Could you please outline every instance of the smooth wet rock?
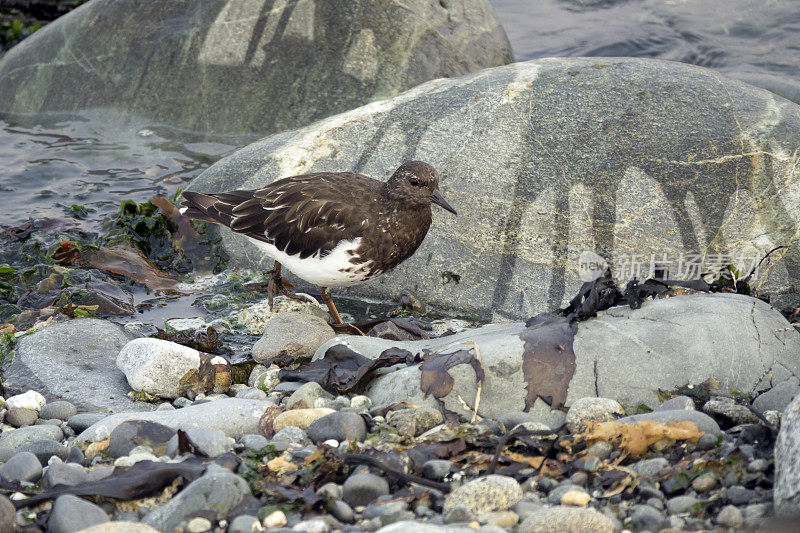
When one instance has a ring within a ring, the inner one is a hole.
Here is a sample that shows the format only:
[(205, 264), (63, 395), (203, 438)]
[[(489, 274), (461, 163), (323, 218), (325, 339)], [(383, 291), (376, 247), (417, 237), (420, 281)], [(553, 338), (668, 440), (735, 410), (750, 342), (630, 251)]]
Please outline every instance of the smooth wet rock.
[[(116, 365), (124, 374), (131, 388), (164, 398), (175, 398), (180, 396), (180, 381), (189, 371), (198, 369), (200, 365), (200, 354), (197, 350), (169, 341), (153, 338), (139, 338), (131, 341), (121, 349), (116, 360)], [(226, 362), (222, 357), (216, 357), (220, 364)]]
[(693, 399), (687, 396), (678, 396), (668, 399), (653, 409), (656, 411), (686, 410), (696, 410)]
[(38, 416), (38, 411), (45, 405), (46, 399), (38, 392), (34, 390), (29, 390), (23, 394), (15, 395), (7, 398), (5, 402), (5, 408), (9, 410), (14, 409), (23, 409), (35, 411)]
[[(789, 516), (800, 513), (800, 397), (795, 397), (784, 411), (774, 451), (774, 467), (775, 471), (774, 490), (774, 499), (775, 513), (779, 516)], [(0, 445), (2, 440), (3, 435), (0, 435)]]
[(616, 400), (609, 398), (582, 398), (577, 400), (571, 405), (566, 417), (567, 425), (571, 433), (575, 434), (584, 430), (588, 422), (592, 421), (603, 422), (613, 420), (625, 415), (624, 409)]
[(56, 401), (48, 402), (40, 411), (40, 417), (43, 419), (56, 419), (64, 421), (77, 413), (77, 409), (73, 403), (62, 400), (58, 400)]
[(48, 398), (60, 398), (81, 407), (116, 411), (129, 410), (143, 411), (155, 409), (151, 405), (133, 401), (126, 396), (130, 389), (123, 374), (116, 368), (115, 361), (120, 350), (131, 339), (119, 325), (103, 320), (91, 318), (83, 318), (46, 326), (32, 334), (21, 337), (15, 348), (15, 360), (4, 374), (4, 386), (16, 388), (34, 388)]
[(531, 514), (521, 523), (518, 529), (518, 533), (549, 533), (555, 531), (566, 533), (581, 533), (590, 531), (594, 533), (614, 533), (616, 529), (612, 520), (594, 509), (558, 506), (542, 509)]
[(19, 448), (19, 451), (28, 451), (35, 455), (42, 465), (46, 466), (51, 457), (56, 457), (63, 461), (66, 460), (69, 454), (69, 449), (57, 441), (49, 439), (41, 439), (25, 445)]
[(335, 412), (333, 409), (325, 408), (314, 408), (312, 409), (294, 409), (283, 412), (276, 416), (273, 422), (273, 428), (276, 432), (281, 430), (286, 427), (294, 426), (304, 430), (308, 428), (310, 424), (319, 419)]
[(800, 391), (800, 385), (797, 378), (790, 378), (789, 380), (779, 383), (774, 387), (755, 398), (752, 405), (758, 412), (763, 413), (771, 410), (783, 412)]
[(69, 426), (77, 433), (79, 433), (90, 427), (94, 424), (107, 417), (109, 413), (94, 412), (89, 413), (80, 413), (69, 417), (66, 421)]
[(147, 420), (129, 420), (120, 424), (113, 429), (109, 437), (108, 455), (113, 459), (127, 455), (137, 446), (148, 446), (158, 455), (162, 455), (166, 452), (167, 444), (176, 434), (176, 430), (159, 423)]
[(55, 501), (47, 523), (47, 533), (74, 533), (98, 524), (104, 524), (109, 521), (108, 515), (98, 506), (86, 500), (72, 495), (61, 495)]
[(649, 505), (636, 505), (631, 516), (631, 523), (636, 531), (646, 530), (653, 531), (659, 531), (668, 521), (666, 517), (657, 509)]
[[(199, 451), (209, 457), (216, 457), (232, 450), (235, 441), (220, 431), (199, 429), (192, 428), (186, 430), (186, 435)], [(176, 435), (172, 437), (167, 445), (167, 455), (171, 455), (177, 452), (178, 442), (178, 437)]]
[(0, 479), (7, 483), (18, 484), (23, 481), (28, 482), (34, 482), (38, 481), (42, 474), (42, 467), (39, 461), (35, 455), (29, 452), (18, 452), (6, 462), (0, 466)]
[(38, 412), (32, 409), (22, 408), (11, 408), (6, 411), (5, 419), (6, 423), (18, 428), (21, 427), (33, 425), (38, 418)]
[(671, 514), (679, 514), (689, 512), (693, 506), (701, 501), (693, 496), (685, 495), (671, 498), (666, 502), (667, 511)]
[(183, 520), (201, 510), (213, 510), (220, 518), (225, 517), (246, 497), (250, 495), (250, 489), (246, 481), (242, 478), (221, 468), (215, 467), (210, 467), (205, 474), (188, 485), (167, 503), (160, 507), (148, 513), (142, 518), (142, 522), (161, 531), (171, 531)]
[(0, 495), (0, 533), (14, 533), (16, 530), (16, 511), (10, 500), (4, 495)]
[(231, 520), (227, 533), (251, 533), (258, 530), (261, 526), (260, 522), (256, 516), (248, 515), (240, 515)]
[(351, 506), (345, 502), (340, 500), (331, 500), (326, 504), (326, 509), (339, 521), (347, 524), (355, 522), (355, 514)]
[(265, 447), (269, 444), (269, 442), (264, 435), (256, 434), (249, 434), (241, 437), (240, 442), (248, 449), (252, 451), (259, 451)]
[(335, 412), (320, 418), (311, 423), (308, 427), (307, 432), (308, 438), (317, 443), (321, 443), (331, 439), (341, 442), (350, 441), (360, 442), (366, 438), (367, 428), (363, 418), (359, 414), (351, 412)]
[[(385, 2), (378, 11), (370, 1), (351, 1), (346, 8), (309, 1), (263, 5), (260, 1), (224, 3), (202, 0), (187, 3), (153, 0), (145, 6), (128, 1), (84, 5), (47, 26), (44, 33), (8, 52), (0, 63), (0, 110), (27, 113), (114, 107), (185, 130), (215, 133), (270, 133), (305, 125), (315, 120), (399, 93), (431, 79), (456, 76), (512, 61), (510, 44), (488, 1), (472, 0), (450, 4), (418, 0)], [(114, 77), (87, 76), (91, 73), (114, 72)], [(76, 64), (73, 57), (84, 57), (89, 63)]]
[(286, 401), (286, 405), (288, 409), (311, 408), (318, 407), (317, 400), (330, 400), (335, 397), (326, 391), (316, 382), (309, 382), (304, 384), (291, 394)]
[[(164, 411), (141, 413), (121, 413), (109, 416), (92, 425), (77, 436), (77, 442), (94, 442), (106, 439), (119, 424), (131, 418), (155, 421), (176, 430), (181, 429), (185, 430), (195, 428), (221, 431), (231, 438), (237, 438), (243, 435), (258, 432), (258, 423), (266, 408), (273, 404), (268, 401), (249, 400), (233, 398), (226, 398), (197, 404), (172, 411)], [(4, 438), (0, 434), (0, 441)]]
[(362, 473), (360, 474), (352, 474), (344, 481), (342, 499), (348, 504), (353, 507), (367, 505), (380, 496), (389, 494), (389, 485), (385, 479), (376, 475), (369, 473)]
[(48, 489), (52, 488), (58, 485), (66, 485), (70, 486), (77, 485), (84, 482), (88, 479), (88, 473), (86, 469), (79, 464), (55, 462), (49, 465), (43, 477), (43, 488)]
[(468, 482), (458, 488), (446, 497), (443, 509), (445, 513), (460, 504), (465, 505), (468, 509), (477, 514), (494, 511), (506, 510), (522, 499), (522, 490), (518, 482), (512, 478), (498, 475), (488, 475)]
[[(310, 127), (268, 137), (213, 165), (190, 186), (195, 190), (225, 190), (256, 187), (280, 177), (309, 172), (349, 170), (386, 179), (402, 160), (423, 159), (441, 171), (441, 190), (453, 207), (481, 205), (453, 218), (439, 212), (418, 253), (383, 278), (349, 288), (348, 293), (387, 299), (401, 293), (413, 278), (415, 295), (432, 306), (499, 317), (526, 318), (564, 306), (581, 285), (578, 264), (582, 251), (593, 251), (611, 263), (623, 283), (635, 276), (646, 280), (662, 263), (673, 277), (690, 280), (728, 260), (742, 271), (749, 270), (772, 247), (787, 244), (792, 248), (773, 261), (769, 274), (762, 268), (757, 282), (782, 309), (799, 301), (791, 285), (798, 279), (797, 245), (792, 239), (800, 179), (794, 172), (793, 152), (800, 143), (800, 107), (771, 93), (731, 79), (715, 71), (679, 63), (638, 58), (545, 58), (491, 69), (457, 79), (433, 81), (404, 94), (315, 123)], [(223, 230), (223, 242), (234, 262), (266, 270), (271, 266), (248, 240)], [(637, 349), (639, 366), (617, 364), (625, 349), (613, 354), (601, 344), (596, 351), (610, 356), (612, 368), (643, 368), (671, 356), (654, 336)], [(748, 347), (729, 342), (719, 352), (749, 352), (761, 342), (772, 346), (781, 342), (749, 328), (734, 328), (748, 339)], [(699, 334), (683, 336), (684, 357), (689, 361), (694, 350), (708, 348)], [(745, 155), (762, 151), (773, 154), (769, 168)], [(599, 396), (628, 401), (600, 388)], [(637, 343), (617, 335), (626, 348)], [(764, 203), (762, 182), (769, 188)], [(720, 360), (720, 368), (736, 368)], [(755, 372), (747, 380), (759, 380)]]
[[(779, 313), (760, 300), (735, 294), (696, 294), (644, 302), (640, 309), (633, 310), (626, 306), (611, 308), (592, 320), (580, 322), (573, 344), (576, 368), (571, 380), (565, 381), (567, 407), (579, 399), (600, 396), (614, 399), (631, 412), (642, 404), (654, 407), (660, 405), (656, 390), (668, 390), (713, 378), (720, 383), (720, 390), (748, 390), (770, 379), (762, 377), (775, 372), (774, 380), (788, 379), (793, 371), (800, 374), (800, 362), (790, 351), (800, 352), (800, 336)], [(339, 336), (320, 347), (314, 357), (319, 360), (332, 345), (347, 342), (354, 351), (375, 359), (385, 350), (394, 346), (417, 353), (427, 349), (445, 354), (459, 350), (473, 350), (478, 345), (485, 375), (478, 414), (486, 418), (501, 419), (506, 413), (524, 410), (528, 388), (522, 366), (526, 331), (523, 323), (511, 323), (486, 325), (439, 339), (403, 342), (356, 336)], [(421, 406), (436, 408), (436, 401), (421, 392), (421, 367), (414, 365), (374, 378), (366, 393), (378, 407), (405, 400)], [(447, 371), (455, 379), (452, 391), (443, 398), (445, 407), (467, 419), (471, 418), (477, 391), (476, 373), (468, 364), (460, 364)], [(681, 409), (647, 413), (653, 419), (693, 420), (712, 431), (719, 432), (718, 424), (702, 413)], [(560, 410), (551, 408), (539, 397), (531, 410), (564, 418)], [(744, 321), (753, 329), (730, 328), (729, 324)], [(703, 338), (704, 342), (684, 345), (682, 339)], [(635, 372), (620, 372), (619, 368), (636, 368)], [(553, 427), (551, 421), (537, 420)], [(772, 331), (783, 339), (779, 342)], [(759, 352), (763, 360), (753, 356)]]
[(743, 519), (742, 512), (736, 507), (732, 505), (726, 505), (720, 510), (715, 519), (716, 523), (724, 527), (732, 528), (736, 529), (741, 527), (743, 523)]
[(287, 426), (275, 433), (272, 439), (272, 443), (303, 444), (308, 444), (311, 442), (308, 438), (307, 432), (295, 426)]
[(294, 358), (311, 357), (320, 346), (335, 336), (335, 333), (325, 318), (299, 311), (288, 311), (277, 315), (267, 323), (261, 338), (252, 346), (252, 356), (255, 361), (267, 365), (280, 355)]
[(453, 470), (454, 465), (451, 461), (445, 460), (433, 459), (425, 462), (422, 466), (422, 472), (424, 477), (434, 480), (441, 480), (447, 476)]
[(61, 441), (64, 437), (62, 430), (57, 426), (43, 424), (45, 425), (38, 425), (28, 426), (12, 430), (3, 431), (0, 435), (0, 446), (5, 446), (16, 450), (23, 446), (39, 440), (47, 439), (57, 441)]

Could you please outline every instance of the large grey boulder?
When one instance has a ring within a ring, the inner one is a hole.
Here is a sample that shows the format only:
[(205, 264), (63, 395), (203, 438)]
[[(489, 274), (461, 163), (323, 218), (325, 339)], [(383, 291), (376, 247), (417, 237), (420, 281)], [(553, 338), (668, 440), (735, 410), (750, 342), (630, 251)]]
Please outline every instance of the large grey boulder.
[(191, 130), (219, 133), (271, 133), (294, 127), (398, 93), (433, 78), (458, 76), (487, 67), (505, 64), (512, 60), (510, 44), (488, 0), (467, 0), (447, 3), (424, 0), (355, 0), (341, 3), (310, 0), (148, 0), (93, 0), (53, 22), (8, 52), (0, 61), (0, 110), (17, 112), (64, 111), (111, 107)]
[(800, 511), (800, 396), (797, 396), (789, 405), (783, 413), (781, 421), (781, 426), (778, 436), (775, 449), (775, 469), (774, 502), (776, 514), (780, 516), (796, 516)]
[[(782, 306), (793, 304), (778, 297), (793, 292), (800, 281), (800, 252), (794, 238), (800, 213), (800, 191), (795, 152), (800, 143), (800, 106), (768, 92), (727, 78), (711, 70), (672, 62), (629, 58), (542, 59), (490, 69), (458, 79), (432, 81), (392, 99), (373, 103), (292, 132), (265, 138), (216, 163), (192, 182), (191, 189), (204, 191), (259, 187), (278, 178), (306, 172), (352, 170), (385, 180), (402, 161), (421, 158), (440, 170), (442, 192), (459, 212), (457, 218), (436, 208), (432, 228), (416, 254), (388, 275), (347, 290), (364, 296), (395, 298), (406, 288), (428, 303), (455, 310), (522, 318), (563, 305), (579, 287), (578, 261), (583, 251), (594, 251), (609, 261), (621, 281), (667, 269), (673, 279), (690, 278), (730, 263), (745, 273), (775, 245), (790, 246), (772, 254), (752, 283)], [(270, 262), (248, 241), (223, 229), (223, 242), (235, 262), (267, 270)]]
[(20, 338), (15, 348), (14, 360), (4, 374), (3, 381), (5, 387), (15, 391), (32, 389), (40, 392), (49, 399), (63, 399), (81, 407), (114, 411), (129, 410), (148, 411), (154, 409), (152, 405), (131, 400), (127, 395), (130, 390), (123, 373), (116, 368), (116, 356), (131, 338), (119, 325), (100, 319), (83, 318), (52, 325)]
[[(575, 373), (565, 380), (567, 407), (580, 398), (599, 397), (616, 399), (629, 411), (642, 404), (654, 407), (659, 406), (658, 389), (669, 391), (688, 384), (699, 384), (711, 378), (719, 383), (717, 394), (730, 394), (733, 389), (752, 392), (800, 375), (800, 334), (776, 311), (758, 299), (732, 294), (698, 294), (648, 301), (638, 310), (622, 307), (611, 308), (595, 318), (579, 323), (574, 339)], [(319, 348), (314, 358), (322, 357), (328, 347), (345, 342), (354, 350), (370, 358), (376, 357), (385, 349), (395, 346), (418, 353), (425, 349), (448, 353), (464, 349), (475, 355), (477, 344), (485, 376), (478, 413), (483, 417), (495, 419), (508, 412), (524, 410), (527, 391), (523, 368), (526, 346), (522, 337), (527, 333), (523, 322), (490, 325), (433, 340), (398, 342), (369, 337), (351, 336), (337, 337)], [(386, 405), (396, 401), (409, 401), (415, 404), (436, 406), (431, 396), (425, 401), (420, 389), (421, 371), (418, 364), (375, 378), (367, 392), (375, 405)], [(454, 379), (453, 389), (443, 400), (447, 408), (469, 417), (476, 397), (476, 378), (473, 368), (462, 363), (448, 371)], [(551, 372), (546, 360), (531, 367), (531, 375)], [(532, 410), (537, 410), (543, 402), (538, 399)]]

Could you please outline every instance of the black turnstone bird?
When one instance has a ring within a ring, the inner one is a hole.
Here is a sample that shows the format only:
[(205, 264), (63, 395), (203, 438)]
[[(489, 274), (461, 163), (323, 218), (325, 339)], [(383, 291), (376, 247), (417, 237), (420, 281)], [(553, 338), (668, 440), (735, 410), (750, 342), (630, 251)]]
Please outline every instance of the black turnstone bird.
[(330, 297), (330, 288), (354, 285), (384, 274), (411, 256), (421, 244), (432, 222), (431, 202), (457, 214), (438, 190), (439, 174), (431, 165), (417, 160), (402, 164), (385, 183), (360, 174), (322, 172), (280, 179), (261, 189), (206, 194), (184, 190), (181, 213), (189, 217), (227, 226), (235, 232), (244, 234), (276, 262), (270, 280), (268, 294), (271, 303), (275, 288), (288, 297), (303, 299), (287, 290), (280, 273), (281, 264), (306, 282), (319, 286), (321, 296), (336, 323), (341, 324), (342, 320)]

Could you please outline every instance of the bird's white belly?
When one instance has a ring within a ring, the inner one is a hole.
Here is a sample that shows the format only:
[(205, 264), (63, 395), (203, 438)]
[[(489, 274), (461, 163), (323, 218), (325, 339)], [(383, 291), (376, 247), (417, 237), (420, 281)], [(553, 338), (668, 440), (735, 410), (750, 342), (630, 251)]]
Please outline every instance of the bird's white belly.
[[(254, 239), (250, 239), (256, 246), (273, 259), (300, 278), (311, 284), (324, 287), (337, 287), (348, 286), (363, 282), (367, 279), (368, 265), (351, 263), (350, 258), (357, 257), (346, 253), (357, 248), (361, 241), (360, 237), (350, 241), (341, 241), (330, 253), (323, 257), (317, 256), (311, 256), (300, 260), (300, 254), (288, 255), (271, 244)], [(350, 268), (350, 273), (344, 270)]]

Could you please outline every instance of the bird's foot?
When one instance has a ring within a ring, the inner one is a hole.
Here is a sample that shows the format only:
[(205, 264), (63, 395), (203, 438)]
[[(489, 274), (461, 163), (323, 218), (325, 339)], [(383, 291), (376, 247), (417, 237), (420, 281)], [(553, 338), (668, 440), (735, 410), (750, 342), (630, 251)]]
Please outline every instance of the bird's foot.
[(274, 295), (276, 290), (281, 294), (288, 298), (299, 301), (314, 303), (311, 299), (305, 296), (296, 294), (290, 290), (293, 286), (281, 275), (281, 266), (277, 261), (274, 268), (266, 273), (270, 276), (267, 291), (269, 308), (272, 309), (274, 302)]

